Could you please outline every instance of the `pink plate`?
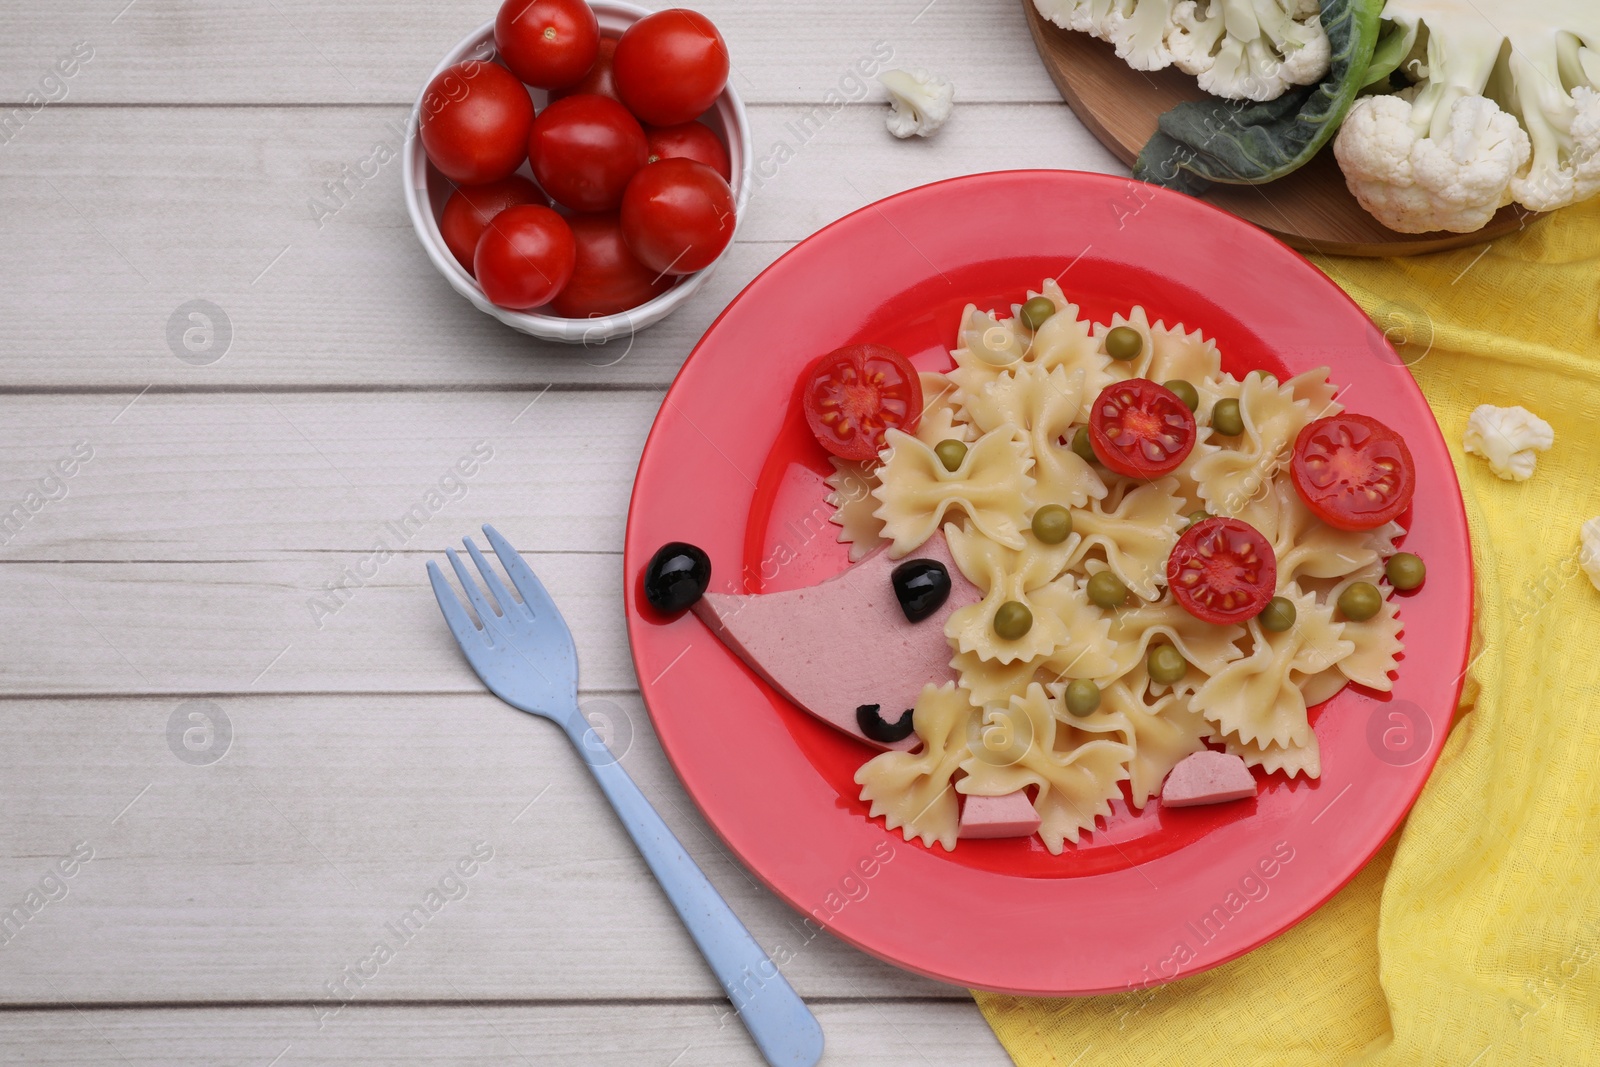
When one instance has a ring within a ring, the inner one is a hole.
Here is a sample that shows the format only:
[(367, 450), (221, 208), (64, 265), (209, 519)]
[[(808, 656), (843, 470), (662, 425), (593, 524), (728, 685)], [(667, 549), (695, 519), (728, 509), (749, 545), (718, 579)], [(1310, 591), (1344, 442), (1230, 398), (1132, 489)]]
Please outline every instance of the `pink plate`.
[[(841, 938), (896, 965), (952, 983), (1029, 996), (1118, 992), (1194, 973), (1237, 957), (1298, 922), (1347, 882), (1400, 823), (1439, 754), (1459, 694), (1469, 641), (1472, 579), (1466, 522), (1455, 475), (1436, 423), (1408, 371), (1370, 320), (1325, 276), (1275, 239), (1204, 203), (1125, 179), (1069, 172), (1023, 171), (967, 176), (911, 190), (862, 209), (808, 238), (753, 281), (709, 329), (667, 394), (640, 462), (625, 542), (625, 600), (637, 678), (664, 750), (701, 811), (738, 857), (783, 899)], [(1095, 322), (1142, 303), (1151, 316), (1214, 336), (1232, 373), (1263, 367), (1282, 377), (1327, 364), (1347, 406), (1402, 430), (1419, 469), (1407, 548), (1428, 561), (1429, 581), (1402, 603), (1406, 648), (1392, 694), (1349, 688), (1312, 712), (1324, 773), (1316, 782), (1264, 775), (1257, 799), (1200, 808), (1131, 810), (1122, 802), (1094, 833), (1054, 857), (1036, 840), (963, 841), (953, 853), (907, 841), (868, 817), (852, 775), (874, 753), (779, 698), (691, 614), (663, 622), (642, 601), (641, 573), (653, 551), (667, 540), (691, 541), (709, 552), (715, 590), (761, 592), (809, 585), (848, 565), (824, 502), (827, 459), (807, 430), (796, 395), (800, 373), (816, 355), (867, 340), (897, 347), (922, 370), (945, 370), (964, 304), (1005, 310), (1052, 275)]]

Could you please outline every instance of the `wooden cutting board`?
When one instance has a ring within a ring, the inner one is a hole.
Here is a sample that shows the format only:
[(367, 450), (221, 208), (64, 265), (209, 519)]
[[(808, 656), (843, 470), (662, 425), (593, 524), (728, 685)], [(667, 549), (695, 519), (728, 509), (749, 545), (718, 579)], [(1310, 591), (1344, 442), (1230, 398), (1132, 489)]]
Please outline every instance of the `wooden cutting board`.
[[(1268, 231), (1299, 251), (1362, 256), (1412, 255), (1478, 244), (1518, 229), (1536, 216), (1512, 205), (1502, 209), (1484, 229), (1468, 234), (1447, 233), (1403, 234), (1387, 229), (1368, 214), (1348, 191), (1329, 144), (1307, 165), (1278, 181), (1258, 186), (1214, 185), (1202, 198)], [(1180, 102), (1206, 98), (1192, 77), (1173, 68), (1155, 72), (1134, 71), (1116, 56), (1112, 46), (1081, 33), (1060, 29), (1039, 14), (1032, 0), (1021, 0), (1037, 49), (1052, 80), (1080, 120), (1108, 148), (1130, 166), (1157, 127), (1157, 117)]]

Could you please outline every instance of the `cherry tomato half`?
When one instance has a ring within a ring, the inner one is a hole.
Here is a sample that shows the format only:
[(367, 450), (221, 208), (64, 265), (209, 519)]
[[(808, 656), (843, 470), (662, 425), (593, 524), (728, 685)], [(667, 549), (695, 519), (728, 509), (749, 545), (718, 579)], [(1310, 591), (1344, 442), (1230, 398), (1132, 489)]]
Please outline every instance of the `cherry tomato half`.
[(1357, 414), (1345, 413), (1313, 421), (1296, 438), (1291, 466), (1291, 478), (1299, 495), (1311, 511), (1326, 524), (1342, 530), (1364, 530), (1376, 528), (1398, 517), (1410, 505), (1415, 489), (1415, 465), (1402, 437), (1374, 418)]
[(1102, 390), (1091, 408), (1090, 437), (1094, 452), (1107, 467), (1117, 473), (1136, 478), (1154, 478), (1170, 473), (1178, 467), (1193, 449), (1197, 432), (1193, 414), (1178, 396), (1170, 390), (1150, 380), (1137, 378), (1113, 383)]
[(473, 259), (477, 244), (492, 218), (508, 207), (524, 204), (546, 204), (547, 200), (532, 181), (517, 173), (498, 181), (476, 186), (460, 186), (452, 193), (441, 212), (439, 227), (445, 243), (457, 260), (470, 274), (473, 270)]
[(655, 12), (630, 25), (619, 40), (614, 61), (616, 85), (623, 103), (646, 124), (666, 126), (689, 122), (710, 107), (725, 87), (730, 67), (726, 45), (710, 19), (692, 10), (677, 8)]
[(630, 180), (648, 159), (648, 144), (641, 124), (619, 102), (593, 94), (581, 94), (554, 101), (533, 121), (528, 147), (531, 168), (540, 186), (557, 202), (578, 212), (602, 212), (617, 209)]
[(1241, 623), (1261, 613), (1276, 591), (1276, 560), (1271, 544), (1253, 527), (1237, 519), (1217, 517), (1194, 524), (1180, 537), (1168, 558), (1167, 582), (1177, 603), (1199, 620), (1214, 623)]
[(551, 310), (565, 318), (584, 318), (613, 314), (636, 307), (671, 288), (676, 279), (649, 270), (629, 252), (623, 240), (619, 218), (615, 213), (604, 215), (579, 215), (568, 219), (576, 244), (576, 260), (571, 278), (551, 303)]
[(873, 460), (885, 446), (886, 430), (895, 428), (911, 434), (915, 429), (924, 406), (919, 374), (897, 350), (878, 344), (859, 344), (841, 348), (819, 358), (809, 368), (804, 379), (803, 406), (809, 428), (824, 448), (838, 457), (855, 460)]
[(719, 137), (707, 126), (699, 122), (689, 122), (667, 127), (647, 127), (646, 132), (649, 148), (649, 161), (654, 162), (667, 158), (684, 158), (691, 159), (711, 167), (726, 181), (732, 181), (729, 153)]
[(470, 59), (447, 68), (430, 82), (423, 96), (420, 134), (427, 156), (441, 173), (458, 183), (476, 185), (496, 181), (513, 173), (527, 156), (528, 133), (534, 119), (534, 109), (525, 86), (501, 66)]
[(500, 306), (520, 311), (546, 304), (561, 291), (572, 275), (575, 263), (575, 240), (569, 224), (551, 208), (540, 205), (520, 205), (507, 208), (492, 219), (479, 242), (474, 257), (474, 274), (488, 299)]
[(622, 200), (621, 215), (624, 236), (631, 251), (646, 266), (661, 273), (676, 275), (692, 273), (710, 265), (730, 242), (735, 226), (733, 195), (729, 186), (712, 168), (687, 158), (662, 159), (639, 170), (629, 183)]
[(504, 0), (494, 22), (494, 39), (500, 58), (523, 82), (541, 89), (557, 89), (575, 84), (587, 74), (596, 61), (600, 38), (597, 18), (585, 0)]
[(549, 97), (552, 101), (581, 93), (596, 94), (621, 102), (615, 87), (613, 61), (617, 38), (602, 36), (599, 41), (597, 55), (587, 74), (576, 83), (565, 88), (551, 91)]

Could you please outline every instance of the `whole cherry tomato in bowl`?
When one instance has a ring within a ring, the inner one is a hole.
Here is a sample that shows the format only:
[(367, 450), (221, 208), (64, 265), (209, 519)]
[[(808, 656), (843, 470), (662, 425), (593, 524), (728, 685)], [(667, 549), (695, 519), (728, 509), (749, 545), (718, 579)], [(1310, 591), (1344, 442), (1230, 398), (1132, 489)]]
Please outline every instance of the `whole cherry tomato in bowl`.
[(621, 102), (615, 87), (613, 61), (617, 41), (615, 37), (602, 36), (599, 42), (597, 54), (593, 64), (583, 78), (571, 86), (550, 91), (549, 98), (553, 101), (567, 96), (585, 93), (600, 95)]
[(676, 278), (646, 268), (628, 249), (623, 239), (620, 221), (615, 213), (599, 215), (577, 215), (568, 219), (576, 244), (576, 260), (571, 278), (551, 303), (550, 308), (556, 314), (575, 319), (612, 315), (637, 307), (672, 288)]
[(641, 125), (620, 103), (597, 94), (581, 94), (554, 101), (532, 122), (527, 152), (536, 181), (558, 203), (579, 212), (602, 212), (616, 209), (630, 180), (648, 159), (648, 143)]
[(627, 246), (645, 266), (663, 273), (677, 275), (695, 273), (713, 263), (730, 242), (735, 228), (734, 199), (729, 184), (707, 165), (685, 158), (667, 158), (646, 165), (633, 176), (622, 198), (621, 223)]
[(419, 123), (421, 140), (430, 162), (449, 179), (462, 184), (482, 184), (505, 178), (515, 171), (527, 157), (529, 131), (534, 120), (534, 107), (526, 89), (506, 68), (478, 60), (467, 60), (443, 70), (432, 80), (423, 95)]
[(646, 127), (650, 163), (667, 158), (686, 158), (700, 162), (712, 168), (728, 182), (732, 177), (728, 151), (716, 134), (705, 125), (696, 121), (665, 127)]
[(679, 8), (660, 11), (639, 19), (624, 32), (617, 45), (614, 61), (614, 74), (620, 98), (642, 122), (663, 126), (688, 122), (707, 110), (724, 90), (731, 67), (725, 42), (710, 20), (696, 11)]
[(450, 195), (440, 215), (439, 228), (446, 245), (457, 260), (470, 274), (473, 270), (473, 257), (479, 240), (493, 217), (509, 207), (524, 204), (547, 204), (547, 199), (531, 180), (518, 173), (498, 181), (476, 186), (460, 186)]
[(549, 90), (571, 86), (585, 77), (595, 62), (600, 40), (598, 20), (586, 0), (505, 0), (494, 21), (494, 41), (501, 60), (524, 82), (537, 88)]
[(517, 205), (500, 212), (490, 222), (479, 241), (474, 257), (474, 273), (486, 297), (500, 307), (520, 310), (542, 306), (558, 295), (571, 277), (575, 266), (576, 248), (573, 233), (566, 220), (549, 207), (538, 205)]

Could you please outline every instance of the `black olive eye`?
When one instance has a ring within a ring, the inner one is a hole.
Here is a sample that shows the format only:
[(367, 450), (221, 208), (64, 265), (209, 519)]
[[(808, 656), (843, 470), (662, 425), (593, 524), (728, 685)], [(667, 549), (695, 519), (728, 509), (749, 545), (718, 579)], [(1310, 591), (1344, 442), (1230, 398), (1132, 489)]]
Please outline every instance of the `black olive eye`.
[(902, 563), (893, 570), (891, 579), (896, 597), (908, 621), (915, 623), (924, 620), (936, 612), (945, 602), (951, 590), (950, 578), (944, 565), (935, 560), (914, 559)]
[(865, 736), (880, 743), (891, 744), (904, 739), (913, 732), (913, 709), (907, 709), (899, 719), (892, 723), (886, 721), (880, 714), (880, 704), (862, 704), (856, 710), (858, 725)]
[(711, 571), (709, 558), (703, 550), (687, 543), (671, 542), (661, 547), (652, 557), (647, 566), (644, 577), (644, 590), (647, 601), (659, 612), (669, 615), (680, 613), (699, 600), (708, 587)]

